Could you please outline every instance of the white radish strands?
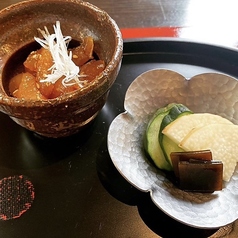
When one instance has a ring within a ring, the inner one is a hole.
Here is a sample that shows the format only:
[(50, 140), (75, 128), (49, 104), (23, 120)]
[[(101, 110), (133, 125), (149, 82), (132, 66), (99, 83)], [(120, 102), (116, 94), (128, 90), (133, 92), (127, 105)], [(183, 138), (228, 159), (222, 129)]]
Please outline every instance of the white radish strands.
[(54, 34), (50, 34), (46, 26), (45, 31), (38, 29), (44, 38), (45, 39), (41, 39), (35, 36), (35, 40), (43, 47), (50, 51), (53, 59), (53, 64), (51, 68), (49, 68), (50, 73), (46, 77), (46, 78), (41, 80), (41, 82), (48, 82), (55, 83), (58, 79), (63, 78), (62, 83), (65, 87), (72, 85), (76, 83), (81, 87), (83, 87), (83, 82), (79, 78), (84, 76), (80, 75), (79, 76), (80, 68), (76, 66), (72, 60), (72, 52), (67, 49), (68, 44), (71, 40), (71, 36), (63, 36), (60, 26), (60, 22), (58, 20), (54, 26)]

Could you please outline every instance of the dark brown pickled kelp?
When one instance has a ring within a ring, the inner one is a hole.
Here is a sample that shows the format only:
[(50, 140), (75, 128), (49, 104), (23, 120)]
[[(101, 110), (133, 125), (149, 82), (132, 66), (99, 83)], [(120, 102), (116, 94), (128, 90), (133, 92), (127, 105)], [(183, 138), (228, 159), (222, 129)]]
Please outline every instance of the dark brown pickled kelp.
[(178, 165), (179, 161), (188, 161), (191, 159), (198, 159), (207, 161), (212, 160), (212, 155), (210, 150), (204, 150), (200, 151), (195, 151), (177, 152), (172, 152), (170, 155), (171, 160), (175, 176), (179, 178), (179, 174)]
[(178, 165), (179, 171), (179, 185), (182, 190), (198, 192), (212, 192), (220, 190), (222, 190), (222, 182), (223, 170), (223, 166), (222, 162), (218, 161), (184, 161), (180, 161)]

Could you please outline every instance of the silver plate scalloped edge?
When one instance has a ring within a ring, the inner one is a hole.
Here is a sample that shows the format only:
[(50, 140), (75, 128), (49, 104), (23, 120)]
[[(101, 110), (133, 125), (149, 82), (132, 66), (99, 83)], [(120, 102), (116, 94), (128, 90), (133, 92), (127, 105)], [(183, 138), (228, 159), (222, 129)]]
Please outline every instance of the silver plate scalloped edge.
[(163, 172), (158, 171), (146, 158), (143, 148), (143, 137), (149, 120), (156, 110), (172, 102), (181, 103), (185, 105), (195, 112), (208, 112), (220, 115), (227, 118), (238, 125), (238, 82), (233, 78), (227, 75), (216, 73), (209, 73), (198, 75), (188, 80), (176, 72), (164, 69), (154, 69), (146, 72), (137, 77), (132, 83), (127, 91), (124, 104), (125, 108), (125, 112), (117, 116), (110, 126), (108, 134), (108, 147), (111, 158), (115, 166), (122, 175), (133, 185), (140, 190), (146, 192), (150, 192), (153, 202), (164, 212), (173, 218), (187, 225), (200, 228), (216, 228), (224, 226), (235, 221), (238, 217), (238, 166), (230, 182), (225, 184), (223, 190), (208, 194), (186, 192), (181, 190), (176, 187), (164, 176)]

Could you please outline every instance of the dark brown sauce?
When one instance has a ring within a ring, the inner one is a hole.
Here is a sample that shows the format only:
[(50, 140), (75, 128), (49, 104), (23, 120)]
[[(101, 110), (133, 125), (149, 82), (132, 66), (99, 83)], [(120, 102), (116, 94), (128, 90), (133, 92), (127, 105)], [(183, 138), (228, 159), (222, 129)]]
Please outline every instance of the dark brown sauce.
[(33, 42), (31, 43), (30, 43), (21, 48), (12, 55), (6, 63), (3, 69), (2, 76), (2, 80), (4, 89), (6, 93), (10, 96), (9, 89), (9, 82), (12, 77), (24, 71), (24, 68), (23, 63), (31, 52), (36, 50), (40, 48), (41, 47), (37, 42)]

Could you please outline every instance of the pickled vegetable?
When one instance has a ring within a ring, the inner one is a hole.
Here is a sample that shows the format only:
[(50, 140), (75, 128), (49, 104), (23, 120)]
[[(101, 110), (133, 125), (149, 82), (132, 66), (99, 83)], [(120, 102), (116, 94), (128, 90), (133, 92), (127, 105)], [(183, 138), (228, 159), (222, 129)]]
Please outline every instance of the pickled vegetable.
[(171, 153), (171, 160), (173, 164), (174, 173), (178, 180), (179, 187), (184, 190), (188, 191), (199, 192), (212, 192), (222, 190), (223, 170), (223, 163), (220, 161), (216, 161), (212, 160), (212, 154), (210, 150), (204, 150), (202, 151), (197, 151), (175, 152)]
[(169, 110), (176, 104), (169, 104), (168, 106), (158, 109), (153, 116), (148, 124), (145, 135), (144, 142), (144, 146), (145, 150), (154, 163), (158, 168), (170, 171), (172, 168), (165, 158), (162, 150), (160, 146), (158, 138), (159, 138), (159, 134), (161, 123), (165, 115), (169, 114)]
[[(194, 113), (181, 104), (172, 103), (165, 107), (159, 109), (152, 118), (148, 125), (145, 136), (144, 145), (145, 150), (158, 168), (171, 171), (173, 170), (175, 176), (181, 184), (180, 188), (191, 191), (211, 192), (222, 189), (222, 181), (229, 182), (235, 170), (238, 160), (238, 148), (237, 144), (238, 138), (238, 125), (235, 125), (230, 121), (220, 116), (208, 113)], [(171, 179), (174, 181), (173, 175)], [(206, 180), (208, 184), (205, 186)], [(172, 174), (168, 173), (169, 177)], [(191, 181), (196, 180), (195, 183)]]
[(212, 154), (210, 150), (204, 150), (200, 151), (192, 151), (176, 152), (172, 152), (170, 155), (171, 160), (173, 168), (174, 173), (177, 178), (179, 178), (179, 170), (178, 166), (179, 162), (184, 161), (189, 161), (193, 159), (194, 160), (200, 160), (200, 162), (205, 161), (211, 161), (212, 159)]
[(183, 190), (196, 192), (211, 193), (215, 191), (223, 190), (222, 189), (223, 166), (222, 162), (218, 161), (210, 161), (194, 160), (191, 160), (187, 161), (181, 161), (178, 163), (179, 175), (179, 187)]
[(191, 114), (186, 115), (188, 116), (178, 118), (172, 122), (167, 126), (163, 129), (162, 133), (167, 136), (176, 143), (179, 144), (182, 140), (189, 132), (195, 128), (217, 123), (222, 124), (232, 124), (232, 122), (225, 118), (218, 115), (213, 114), (209, 113), (195, 113)]
[(170, 110), (168, 114), (164, 117), (161, 123), (158, 140), (159, 140), (160, 146), (163, 151), (165, 158), (172, 167), (172, 163), (170, 159), (170, 153), (176, 151), (184, 151), (182, 147), (181, 149), (176, 143), (171, 140), (165, 135), (162, 133), (164, 128), (174, 121), (175, 121), (179, 118), (181, 118), (185, 116), (193, 113), (192, 111), (185, 106), (181, 104), (175, 104)]

